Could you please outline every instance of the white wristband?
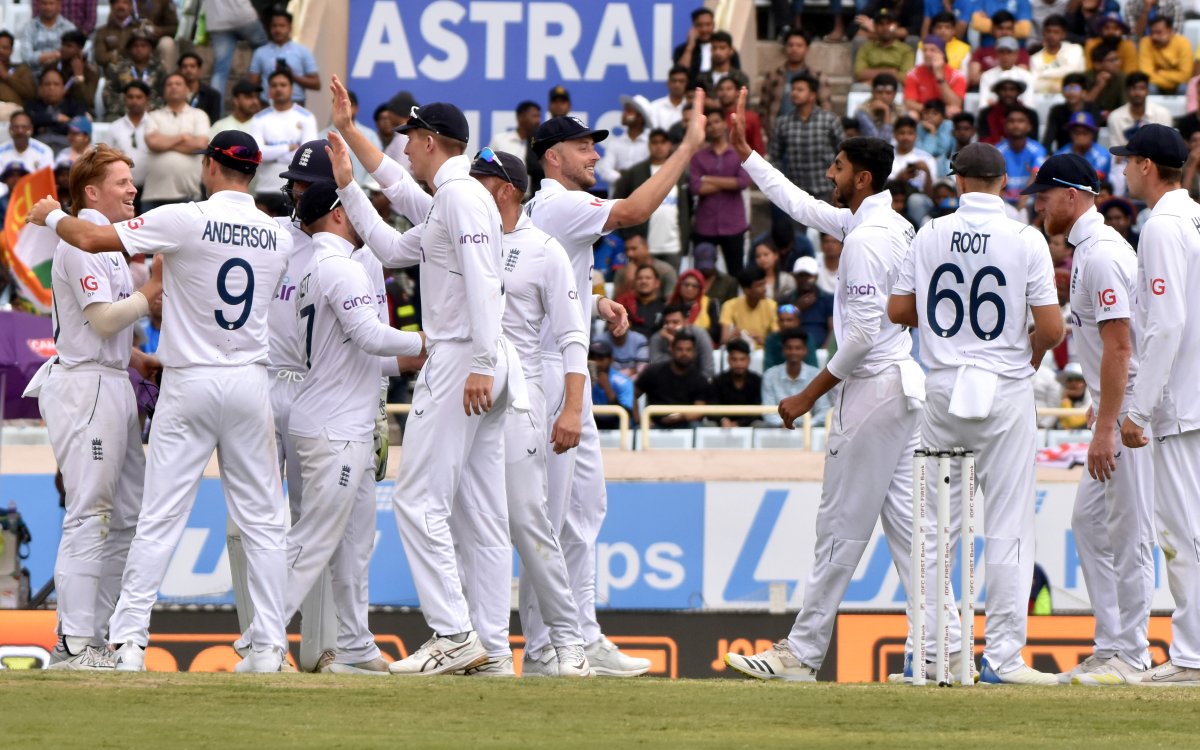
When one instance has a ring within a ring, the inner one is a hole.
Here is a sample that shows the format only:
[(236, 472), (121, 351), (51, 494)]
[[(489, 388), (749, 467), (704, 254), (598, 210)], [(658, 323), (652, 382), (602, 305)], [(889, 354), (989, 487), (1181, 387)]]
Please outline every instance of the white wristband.
[(54, 210), (46, 217), (45, 222), (46, 226), (56, 231), (58, 223), (64, 218), (68, 216), (68, 214), (60, 208)]

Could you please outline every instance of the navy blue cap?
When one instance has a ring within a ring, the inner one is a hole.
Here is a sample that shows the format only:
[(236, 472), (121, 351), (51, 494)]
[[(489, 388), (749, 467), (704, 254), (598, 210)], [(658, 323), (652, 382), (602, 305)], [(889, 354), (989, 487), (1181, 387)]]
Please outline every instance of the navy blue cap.
[(331, 181), (319, 181), (307, 188), (299, 198), (295, 213), (296, 217), (302, 225), (310, 225), (330, 213), (340, 204), (340, 200), (335, 183)]
[(1086, 159), (1074, 153), (1053, 155), (1045, 161), (1037, 172), (1033, 182), (1021, 191), (1021, 195), (1029, 195), (1056, 188), (1072, 188), (1093, 194), (1098, 194), (1100, 185), (1095, 169)]
[(303, 143), (294, 153), (287, 170), (278, 175), (282, 178), (287, 180), (311, 183), (322, 181), (334, 182), (334, 177), (331, 161), (325, 149), (329, 142), (325, 139), (319, 139)]
[(413, 106), (410, 111), (408, 122), (394, 130), (398, 133), (404, 133), (416, 129), (423, 129), (465, 143), (469, 141), (469, 126), (464, 114), (452, 103), (436, 102), (425, 106)]
[(210, 141), (206, 148), (197, 150), (192, 153), (207, 156), (227, 167), (246, 174), (254, 174), (262, 160), (262, 155), (257, 142), (251, 135), (242, 131), (230, 129), (219, 132)]
[(576, 117), (568, 115), (552, 118), (539, 125), (532, 139), (532, 148), (539, 157), (543, 155), (545, 151), (557, 143), (589, 137), (596, 143), (603, 141), (608, 137), (610, 131), (590, 129), (583, 121)]
[(1134, 156), (1146, 158), (1163, 166), (1176, 169), (1183, 168), (1187, 161), (1189, 153), (1183, 137), (1177, 130), (1160, 124), (1147, 124), (1134, 132), (1125, 146), (1109, 148), (1111, 154), (1124, 157)]
[(527, 191), (529, 183), (528, 175), (523, 159), (509, 153), (485, 148), (472, 161), (470, 172), (471, 176), (496, 176), (512, 185), (522, 194)]

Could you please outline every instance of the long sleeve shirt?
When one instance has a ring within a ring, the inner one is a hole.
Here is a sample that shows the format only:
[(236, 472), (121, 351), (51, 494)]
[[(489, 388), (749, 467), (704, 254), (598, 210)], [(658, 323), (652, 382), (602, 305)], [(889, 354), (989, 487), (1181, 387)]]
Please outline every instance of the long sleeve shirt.
[(1139, 69), (1149, 76), (1151, 85), (1158, 87), (1165, 95), (1175, 93), (1176, 89), (1190, 79), (1193, 73), (1193, 51), (1190, 41), (1180, 33), (1173, 34), (1164, 47), (1158, 47), (1149, 36), (1142, 38), (1139, 43)]

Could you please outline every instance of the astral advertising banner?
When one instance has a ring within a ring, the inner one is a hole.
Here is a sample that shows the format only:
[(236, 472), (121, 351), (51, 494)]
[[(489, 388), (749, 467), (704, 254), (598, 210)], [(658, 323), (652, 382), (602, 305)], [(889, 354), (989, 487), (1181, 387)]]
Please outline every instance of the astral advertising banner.
[[(597, 602), (603, 609), (638, 609), (778, 611), (798, 609), (813, 559), (815, 518), (822, 490), (818, 483), (724, 482), (692, 483), (646, 482), (610, 482), (608, 514), (598, 542)], [(160, 596), (167, 603), (232, 604), (228, 556), (225, 548), (226, 514), (219, 479), (204, 479), (179, 546), (168, 565)], [(1074, 612), (1090, 609), (1070, 522), (1075, 489), (1072, 483), (1045, 483), (1037, 490), (1036, 559), (1050, 577), (1055, 612)], [(52, 475), (5, 475), (0, 478), (2, 497), (15, 499), (34, 537), (28, 561), (34, 590), (51, 578), (62, 520)], [(373, 605), (416, 606), (418, 601), (396, 526), (391, 501), (392, 481), (378, 486), (376, 545), (370, 567), (369, 590)], [(905, 598), (886, 541), (877, 525), (848, 589), (842, 610), (902, 611)], [(1155, 610), (1172, 609), (1161, 556), (1156, 552)], [(983, 559), (977, 570), (981, 606), (986, 604), (985, 568), (986, 556), (981, 533), (977, 546)]]

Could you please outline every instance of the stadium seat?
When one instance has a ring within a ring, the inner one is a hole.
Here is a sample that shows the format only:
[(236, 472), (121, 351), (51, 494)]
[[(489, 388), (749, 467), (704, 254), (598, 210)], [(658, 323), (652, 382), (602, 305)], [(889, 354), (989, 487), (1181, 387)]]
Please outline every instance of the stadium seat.
[(599, 439), (600, 445), (602, 449), (621, 449), (620, 430), (598, 430)]
[(826, 430), (823, 428), (813, 428), (811, 433), (812, 437), (811, 442), (811, 450), (815, 452), (820, 452), (825, 450), (826, 444)]
[(758, 348), (751, 351), (750, 370), (761, 375), (765, 369), (763, 367), (765, 354), (761, 348)]
[(1175, 96), (1149, 95), (1148, 101), (1162, 106), (1168, 110), (1173, 118), (1177, 118), (1182, 116), (1187, 113), (1187, 96)]
[(754, 428), (753, 447), (757, 449), (779, 449), (804, 450), (804, 436), (802, 430), (788, 430), (770, 427)]
[(1047, 447), (1055, 447), (1065, 443), (1089, 443), (1091, 439), (1091, 433), (1086, 430), (1047, 430)]
[(1185, 21), (1181, 33), (1188, 39), (1192, 46), (1193, 50), (1197, 49), (1200, 45), (1200, 20), (1193, 19)]
[[(700, 427), (695, 429), (695, 449), (751, 449), (753, 440), (753, 428), (745, 427), (730, 428), (714, 427)], [(657, 434), (653, 437), (656, 441)]]
[(679, 429), (675, 430), (661, 429), (654, 429), (650, 438), (649, 450), (689, 450), (694, 448), (694, 429)]

